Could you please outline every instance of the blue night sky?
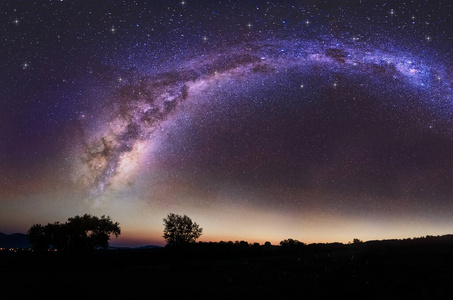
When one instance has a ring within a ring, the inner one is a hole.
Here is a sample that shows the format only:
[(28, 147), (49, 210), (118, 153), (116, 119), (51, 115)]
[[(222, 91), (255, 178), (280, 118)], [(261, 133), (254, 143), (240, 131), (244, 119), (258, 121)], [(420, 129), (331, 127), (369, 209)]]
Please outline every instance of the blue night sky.
[(108, 215), (123, 228), (120, 239), (111, 241), (113, 245), (163, 244), (163, 218), (170, 212), (186, 214), (204, 228), (203, 241), (236, 240), (277, 243), (287, 237), (306, 242), (323, 242), (399, 238), (453, 233), (453, 5), (448, 1), (171, 1), (50, 1), (6, 1), (0, 3), (0, 171), (0, 232), (25, 232), (35, 223), (47, 224), (80, 214)]

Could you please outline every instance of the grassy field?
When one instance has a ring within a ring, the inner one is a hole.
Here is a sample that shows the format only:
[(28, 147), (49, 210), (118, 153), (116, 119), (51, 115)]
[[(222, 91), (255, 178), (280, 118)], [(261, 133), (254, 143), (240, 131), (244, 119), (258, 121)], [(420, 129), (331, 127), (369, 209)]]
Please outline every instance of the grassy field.
[(85, 255), (54, 253), (6, 252), (0, 253), (0, 264), (2, 276), (2, 289), (6, 299), (94, 299), (121, 298), (122, 293), (129, 299), (319, 299), (351, 298), (358, 299), (453, 299), (453, 244), (450, 238), (428, 240), (375, 242), (355, 245), (330, 244), (293, 247), (261, 246), (236, 248), (220, 247), (216, 244), (198, 244), (188, 249), (120, 250), (101, 251)]

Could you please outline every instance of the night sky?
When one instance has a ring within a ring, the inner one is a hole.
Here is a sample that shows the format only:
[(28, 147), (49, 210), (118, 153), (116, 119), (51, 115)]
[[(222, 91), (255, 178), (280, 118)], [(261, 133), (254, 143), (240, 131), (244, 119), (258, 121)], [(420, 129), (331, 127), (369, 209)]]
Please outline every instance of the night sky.
[(0, 1), (0, 231), (5, 233), (24, 232), (35, 223), (47, 224), (80, 214), (107, 215), (121, 224), (122, 234), (112, 245), (164, 244), (162, 219), (170, 212), (188, 215), (205, 229), (201, 241), (238, 240), (277, 243), (290, 237), (307, 243), (400, 238), (453, 233), (453, 5), (448, 1), (191, 1), (96, 1), (90, 0), (28, 1)]

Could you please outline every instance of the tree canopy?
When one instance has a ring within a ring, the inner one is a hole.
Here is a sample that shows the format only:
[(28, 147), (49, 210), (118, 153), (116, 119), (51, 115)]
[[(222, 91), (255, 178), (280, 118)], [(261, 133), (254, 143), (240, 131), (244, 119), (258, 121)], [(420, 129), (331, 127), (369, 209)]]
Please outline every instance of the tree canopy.
[(50, 223), (44, 226), (40, 224), (36, 224), (31, 227), (27, 234), (30, 242), (35, 250), (45, 250), (51, 248), (61, 250), (82, 251), (93, 250), (99, 248), (107, 248), (111, 235), (118, 237), (121, 231), (118, 222), (114, 222), (107, 216), (96, 217), (89, 214), (84, 214), (86, 215), (69, 218), (67, 222), (63, 223), (56, 222), (52, 224)]
[(180, 246), (195, 242), (202, 234), (203, 228), (199, 227), (199, 225), (191, 220), (187, 215), (181, 215), (170, 213), (167, 217), (163, 219), (164, 223), (164, 237), (166, 241), (168, 246)]
[(306, 245), (304, 243), (297, 240), (295, 240), (291, 238), (287, 239), (286, 239), (280, 242), (280, 245), (284, 247), (289, 247), (302, 246)]

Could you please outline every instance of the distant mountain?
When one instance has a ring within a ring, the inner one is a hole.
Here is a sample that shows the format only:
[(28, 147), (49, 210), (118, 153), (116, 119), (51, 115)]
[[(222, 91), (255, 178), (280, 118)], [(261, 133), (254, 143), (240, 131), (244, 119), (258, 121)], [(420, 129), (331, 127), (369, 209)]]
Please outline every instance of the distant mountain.
[(5, 234), (0, 232), (0, 248), (28, 248), (32, 246), (30, 245), (26, 234), (19, 233), (9, 234), (11, 235)]

